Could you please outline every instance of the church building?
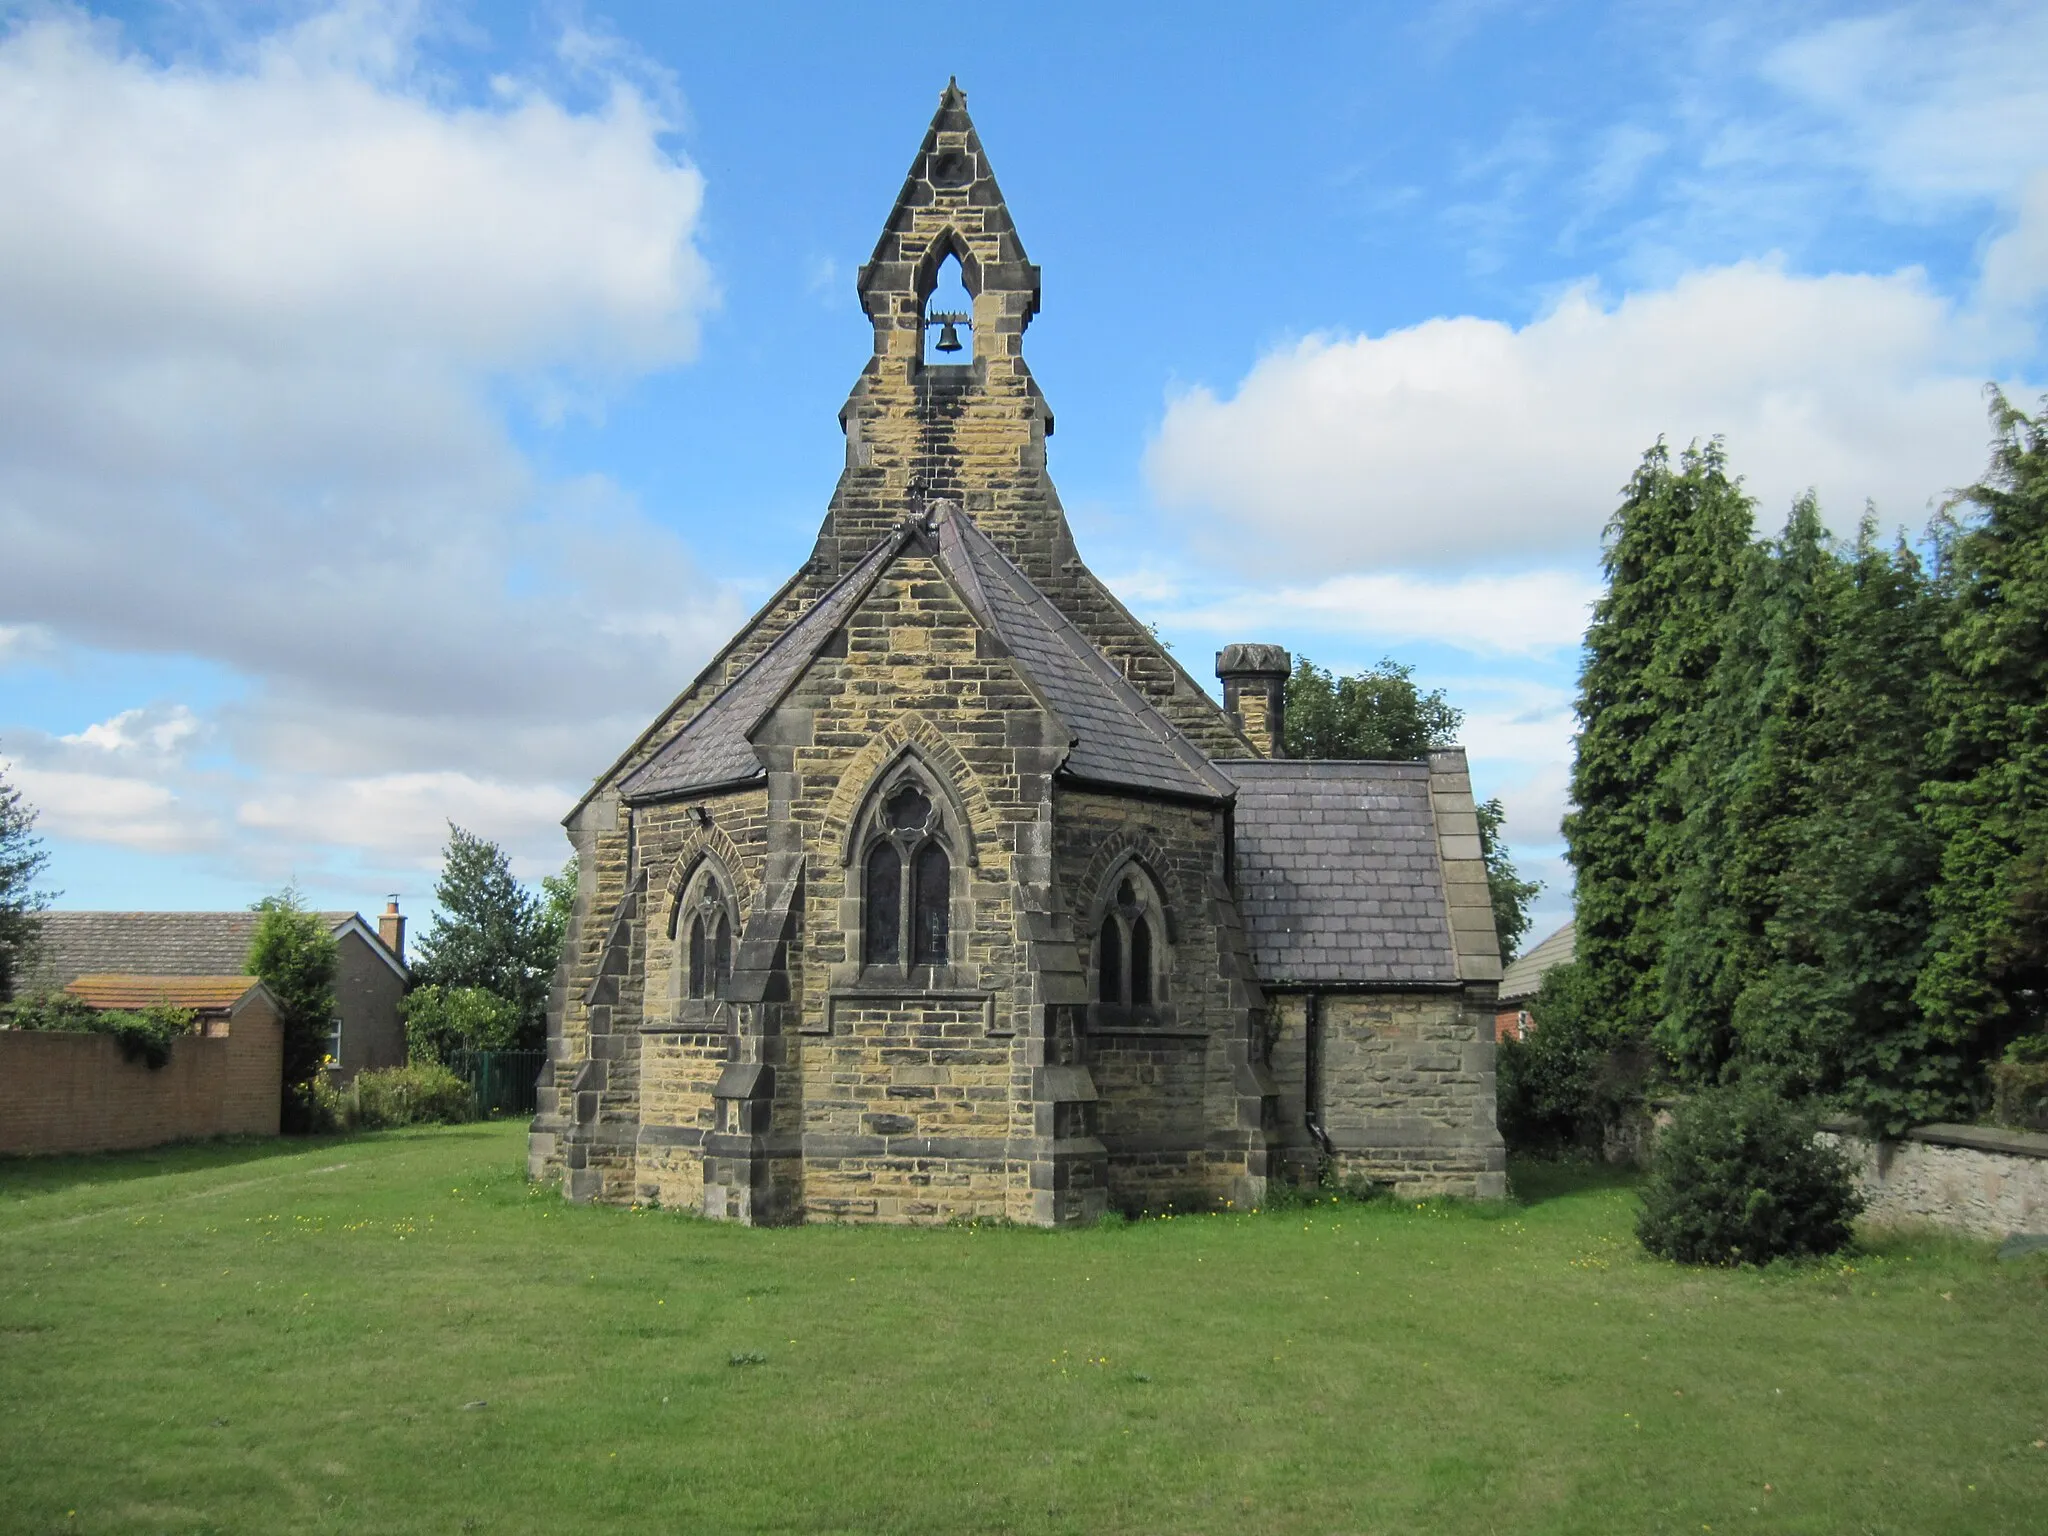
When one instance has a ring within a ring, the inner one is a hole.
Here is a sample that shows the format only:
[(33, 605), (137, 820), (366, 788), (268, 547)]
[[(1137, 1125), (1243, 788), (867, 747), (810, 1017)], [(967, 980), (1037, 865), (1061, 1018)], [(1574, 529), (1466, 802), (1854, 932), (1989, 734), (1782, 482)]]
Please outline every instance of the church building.
[[(856, 289), (873, 326), (874, 348), (841, 414), (846, 463), (809, 560), (592, 787), (567, 818), (581, 879), (553, 999), (529, 1166), (575, 1199), (658, 1204), (755, 1224), (996, 1218), (1058, 1226), (1120, 1211), (1256, 1207), (1277, 1181), (1370, 1180), (1409, 1194), (1503, 1194), (1503, 1149), (1494, 1121), (1493, 1011), (1501, 968), (1464, 753), (1400, 762), (1290, 761), (1281, 754), (1287, 652), (1267, 644), (1230, 645), (1217, 657), (1220, 705), (1082, 563), (1046, 469), (1054, 418), (1022, 355), (1041, 289), (956, 85), (949, 85)], [(934, 303), (943, 284), (969, 296), (961, 308)]]

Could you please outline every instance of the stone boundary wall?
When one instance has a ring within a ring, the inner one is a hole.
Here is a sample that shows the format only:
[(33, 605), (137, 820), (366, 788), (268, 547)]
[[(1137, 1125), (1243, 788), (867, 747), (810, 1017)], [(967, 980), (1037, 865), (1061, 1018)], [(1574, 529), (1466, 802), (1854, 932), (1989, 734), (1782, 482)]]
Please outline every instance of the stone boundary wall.
[(1875, 1226), (1932, 1225), (1974, 1237), (1999, 1239), (2016, 1232), (2048, 1233), (2048, 1135), (1981, 1127), (1937, 1124), (1915, 1128), (1897, 1142), (1868, 1139), (1852, 1121), (1827, 1123), (1819, 1133), (1821, 1141), (1841, 1147), (1852, 1163), (1867, 1204), (1863, 1219)]
[(276, 1135), (280, 1129), (281, 1030), (267, 1009), (244, 1007), (230, 1033), (188, 1036), (175, 1042), (169, 1062), (158, 1070), (123, 1058), (117, 1041), (109, 1035), (0, 1031), (0, 1155), (79, 1153), (142, 1148), (173, 1141), (237, 1134)]

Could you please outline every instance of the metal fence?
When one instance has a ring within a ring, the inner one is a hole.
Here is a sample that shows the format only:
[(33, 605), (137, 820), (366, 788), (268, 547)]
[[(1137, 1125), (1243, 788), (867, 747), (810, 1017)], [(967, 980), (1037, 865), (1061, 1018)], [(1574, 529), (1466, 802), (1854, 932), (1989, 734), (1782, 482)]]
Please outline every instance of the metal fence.
[(465, 1050), (455, 1052), (449, 1062), (450, 1068), (471, 1085), (479, 1115), (530, 1115), (537, 1110), (537, 1079), (546, 1058), (541, 1050)]

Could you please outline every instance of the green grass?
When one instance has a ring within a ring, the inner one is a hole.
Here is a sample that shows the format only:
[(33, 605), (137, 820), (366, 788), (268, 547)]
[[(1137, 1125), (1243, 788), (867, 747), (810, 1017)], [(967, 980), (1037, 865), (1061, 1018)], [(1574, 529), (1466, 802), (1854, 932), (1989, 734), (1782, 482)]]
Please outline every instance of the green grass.
[(0, 1165), (0, 1530), (43, 1532), (956, 1532), (2018, 1532), (2048, 1523), (2048, 1259), (1998, 1264), (1983, 1245), (1896, 1241), (1845, 1261), (1762, 1272), (1685, 1272), (1640, 1256), (1627, 1184), (1597, 1172), (1521, 1169), (1525, 1205), (1329, 1207), (1048, 1233), (1004, 1228), (743, 1230), (665, 1213), (572, 1208), (521, 1178), (521, 1127), (501, 1124), (319, 1141)]

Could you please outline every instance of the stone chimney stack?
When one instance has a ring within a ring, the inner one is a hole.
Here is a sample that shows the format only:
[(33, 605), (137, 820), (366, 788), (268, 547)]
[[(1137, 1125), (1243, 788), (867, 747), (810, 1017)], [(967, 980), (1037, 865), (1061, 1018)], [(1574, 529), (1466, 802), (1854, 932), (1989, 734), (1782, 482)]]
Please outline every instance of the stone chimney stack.
[(405, 936), (406, 918), (400, 914), (397, 894), (392, 894), (387, 901), (387, 905), (378, 922), (378, 933), (381, 941), (402, 964), (405, 959)]
[(1291, 657), (1283, 647), (1269, 644), (1239, 643), (1227, 646), (1216, 656), (1216, 672), (1224, 685), (1224, 706), (1262, 757), (1284, 758), (1285, 689), (1291, 670)]

